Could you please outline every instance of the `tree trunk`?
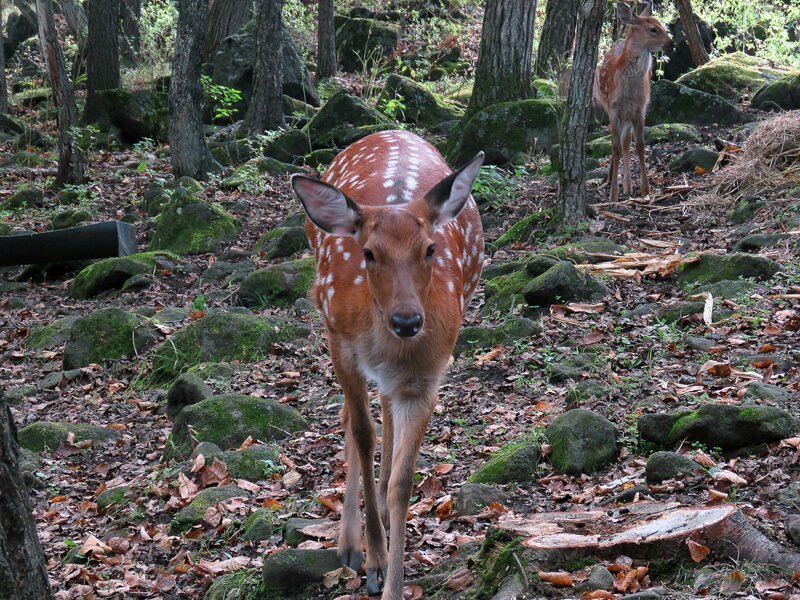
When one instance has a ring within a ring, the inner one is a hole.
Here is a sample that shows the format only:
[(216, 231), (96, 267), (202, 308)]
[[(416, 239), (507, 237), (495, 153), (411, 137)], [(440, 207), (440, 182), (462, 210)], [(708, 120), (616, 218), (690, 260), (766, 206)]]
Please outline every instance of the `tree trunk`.
[(337, 69), (337, 60), (335, 42), (334, 11), (334, 4), (333, 0), (319, 0), (318, 5), (318, 26), (317, 67), (315, 76), (317, 82), (335, 76)]
[(47, 600), (52, 598), (45, 559), (37, 535), (27, 490), (20, 475), (18, 464), (18, 450), (15, 425), (5, 400), (2, 389), (0, 389), (0, 597), (7, 600)]
[(57, 110), (59, 161), (55, 183), (57, 187), (66, 184), (79, 184), (83, 182), (85, 169), (85, 158), (72, 133), (73, 128), (79, 125), (78, 114), (73, 86), (66, 72), (64, 57), (57, 39), (52, 0), (36, 0), (40, 43), (45, 65)]
[(77, 50), (72, 64), (71, 75), (72, 81), (77, 80), (79, 76), (85, 72), (87, 47), (88, 27), (88, 17), (86, 12), (81, 4), (76, 3), (76, 0), (60, 0), (61, 11), (65, 18), (69, 28), (75, 38), (77, 45)]
[(580, 0), (548, 0), (545, 17), (538, 47), (535, 70), (535, 76), (544, 78), (552, 76), (554, 80), (558, 80), (558, 75), (566, 68), (572, 53), (578, 8)]
[(141, 49), (141, 34), (140, 30), (141, 10), (142, 4), (141, 0), (121, 0), (120, 8), (121, 16), (121, 30), (122, 34), (120, 48), (123, 58), (126, 62), (126, 64), (135, 65), (139, 53)]
[(87, 46), (87, 100), (84, 115), (84, 122), (91, 123), (109, 120), (100, 91), (116, 89), (121, 86), (119, 59), (119, 43), (118, 39), (119, 17), (119, 0), (88, 0), (87, 9), (89, 24)]
[[(2, 44), (0, 44), (0, 114), (7, 114), (9, 110), (7, 84), (5, 69), (5, 53)], [(2, 40), (5, 22), (4, 19), (4, 0), (0, 0), (0, 41)]]
[(206, 142), (202, 117), (203, 105), (203, 96), (200, 79), (205, 27), (208, 14), (208, 0), (178, 0), (179, 16), (176, 37), (169, 96), (169, 139), (171, 151), (171, 162), (175, 178), (186, 176), (202, 180), (207, 179), (208, 173), (222, 171), (222, 167), (211, 155)]
[(607, 0), (583, 0), (579, 10), (576, 34), (576, 45), (566, 111), (562, 122), (558, 199), (563, 220), (568, 224), (574, 224), (586, 218), (585, 161), (585, 147), (589, 120), (592, 108), (592, 92), (594, 73), (597, 64), (599, 43)]
[(253, 93), (245, 120), (245, 126), (250, 136), (260, 134), (267, 130), (276, 129), (284, 124), (283, 113), (282, 84), (282, 20), (281, 16), (282, 0), (256, 0), (257, 41), (257, 54), (254, 75)]
[(483, 21), (481, 41), (476, 69), (475, 82), (467, 113), (471, 114), (485, 107), (499, 102), (531, 98), (532, 54), (536, 0), (487, 0)]
[(205, 56), (207, 61), (212, 62), (215, 55), (223, 40), (239, 31), (242, 27), (253, 15), (253, 0), (211, 0), (211, 5), (209, 9), (208, 29), (206, 33)]
[(695, 16), (693, 12), (690, 0), (675, 0), (682, 26), (686, 36), (689, 48), (694, 64), (698, 67), (709, 62), (709, 57), (703, 44)]

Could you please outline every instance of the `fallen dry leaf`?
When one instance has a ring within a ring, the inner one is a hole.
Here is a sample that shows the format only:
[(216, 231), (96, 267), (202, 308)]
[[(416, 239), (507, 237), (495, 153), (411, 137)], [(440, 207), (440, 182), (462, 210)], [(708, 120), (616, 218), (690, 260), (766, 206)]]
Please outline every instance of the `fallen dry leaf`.
[(697, 543), (690, 539), (686, 539), (686, 543), (689, 549), (690, 554), (693, 561), (698, 563), (703, 561), (707, 556), (710, 552), (710, 548), (704, 545)]
[(466, 590), (472, 583), (474, 579), (472, 572), (468, 569), (462, 568), (456, 571), (445, 581), (444, 585), (449, 589), (458, 592)]
[(537, 574), (541, 580), (551, 584), (552, 585), (560, 587), (570, 587), (574, 585), (573, 579), (570, 573), (564, 571), (552, 572), (537, 571)]

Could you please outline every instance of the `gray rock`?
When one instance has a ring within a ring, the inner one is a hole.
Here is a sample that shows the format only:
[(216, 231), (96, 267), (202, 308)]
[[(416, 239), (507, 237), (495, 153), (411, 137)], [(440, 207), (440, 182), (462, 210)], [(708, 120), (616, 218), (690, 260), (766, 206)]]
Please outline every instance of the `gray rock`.
[(214, 456), (225, 463), (231, 477), (235, 479), (242, 479), (254, 482), (269, 478), (278, 469), (280, 453), (279, 448), (273, 445), (263, 445), (259, 444), (240, 450), (233, 450), (221, 452)]
[(752, 381), (748, 386), (744, 396), (742, 400), (759, 400), (774, 404), (782, 405), (787, 404), (791, 401), (792, 396), (790, 392), (784, 388), (758, 381)]
[(723, 280), (736, 280), (742, 278), (751, 278), (761, 281), (767, 280), (776, 274), (780, 269), (779, 265), (770, 259), (745, 253), (735, 253), (737, 254), (722, 255), (702, 254), (696, 262), (682, 265), (679, 269), (678, 280), (679, 284), (707, 284), (719, 282)]
[(5, 396), (9, 403), (17, 402), (22, 400), (27, 397), (32, 397), (36, 395), (38, 388), (31, 384), (23, 384), (23, 385), (5, 390)]
[(592, 277), (580, 272), (571, 264), (567, 262), (559, 262), (545, 272), (526, 283), (522, 290), (522, 294), (529, 305), (546, 306), (556, 303), (578, 300), (594, 301), (603, 297), (609, 292), (604, 286)]
[(779, 504), (785, 507), (796, 510), (799, 505), (800, 507), (800, 483), (796, 482), (780, 488), (777, 493), (777, 500)]
[(705, 173), (710, 173), (715, 166), (720, 156), (718, 152), (704, 148), (695, 148), (684, 151), (682, 154), (670, 161), (669, 165), (669, 169), (673, 171), (695, 171), (699, 166)]
[(615, 580), (614, 575), (606, 568), (601, 565), (594, 565), (591, 569), (589, 577), (586, 581), (577, 584), (575, 588), (577, 592), (581, 592), (599, 590), (611, 590)]
[(507, 494), (502, 490), (493, 486), (480, 483), (464, 483), (455, 497), (454, 504), (456, 512), (460, 515), (474, 515), (479, 513), (493, 502), (498, 502), (502, 504), (507, 504), (508, 500)]
[(247, 492), (234, 485), (227, 485), (222, 487), (215, 487), (207, 488), (199, 492), (190, 504), (178, 511), (170, 523), (169, 531), (171, 535), (177, 535), (184, 532), (201, 523), (206, 512), (209, 508), (223, 501), (236, 497), (247, 497)]
[(281, 590), (301, 588), (310, 584), (322, 581), (324, 574), (340, 567), (341, 563), (335, 549), (305, 550), (291, 548), (265, 557), (263, 567), (263, 582), (267, 597), (276, 590)]
[(789, 110), (800, 109), (800, 74), (790, 75), (768, 84), (759, 89), (752, 99), (751, 104), (754, 108), (774, 110), (777, 109)]
[(648, 123), (652, 124), (669, 123), (685, 123), (701, 125), (717, 124), (722, 125), (731, 125), (741, 122), (743, 118), (742, 114), (735, 105), (719, 96), (686, 87), (667, 80), (662, 79), (654, 82), (651, 87), (651, 102), (648, 112)]
[(248, 518), (244, 525), (241, 540), (246, 541), (251, 541), (256, 543), (270, 538), (279, 530), (279, 526), (276, 522), (276, 511), (270, 509), (260, 508), (253, 512)]
[(786, 535), (795, 545), (800, 546), (800, 515), (797, 514), (788, 516), (784, 524)]
[(179, 376), (172, 384), (166, 396), (166, 412), (169, 417), (174, 419), (184, 407), (194, 404), (212, 396), (213, 392), (197, 374), (185, 373)]
[(19, 430), (18, 437), (20, 447), (36, 452), (57, 449), (62, 443), (66, 443), (71, 433), (76, 444), (88, 440), (98, 442), (117, 439), (121, 435), (114, 430), (88, 424), (76, 423), (37, 421)]
[(203, 441), (198, 443), (191, 455), (192, 460), (202, 453), (208, 465), (213, 459), (213, 458), (219, 455), (223, 452), (214, 442)]
[(568, 391), (565, 397), (565, 401), (567, 410), (578, 408), (581, 403), (591, 398), (595, 398), (600, 399), (606, 397), (610, 392), (609, 388), (596, 379), (589, 379), (579, 382)]
[(738, 241), (732, 248), (732, 252), (749, 252), (754, 253), (759, 251), (764, 248), (778, 245), (781, 241), (790, 237), (788, 234), (772, 234), (758, 233), (748, 235)]
[(122, 503), (126, 501), (126, 497), (131, 490), (130, 486), (124, 485), (113, 488), (104, 490), (95, 500), (100, 510), (106, 510), (111, 507)]
[(313, 282), (315, 271), (314, 261), (312, 257), (280, 263), (253, 272), (243, 279), (240, 285), (238, 295), (240, 304), (250, 308), (261, 308), (269, 306), (286, 306), (290, 305), (299, 298), (306, 296)]
[(538, 465), (540, 451), (540, 447), (530, 442), (520, 442), (505, 446), (493, 455), (468, 478), (469, 483), (500, 484), (528, 481), (532, 478)]
[(707, 352), (716, 345), (715, 341), (704, 338), (693, 336), (687, 336), (686, 341), (686, 346), (691, 349), (696, 350), (703, 352)]
[(489, 348), (499, 344), (512, 344), (519, 341), (524, 342), (541, 331), (540, 325), (531, 319), (520, 317), (510, 317), (498, 325), (488, 324), (464, 327), (460, 330), (454, 351), (456, 356), (468, 350), (472, 350), (476, 348)]
[(225, 280), (228, 284), (239, 282), (255, 269), (255, 264), (250, 261), (244, 261), (235, 263), (221, 260), (214, 263), (203, 272), (200, 277), (202, 281), (221, 281)]
[(757, 283), (747, 279), (739, 279), (735, 280), (725, 279), (717, 282), (705, 285), (701, 285), (692, 289), (691, 294), (699, 294), (705, 292), (710, 292), (715, 299), (727, 299), (736, 300), (748, 295), (760, 287)]
[(339, 17), (337, 20), (336, 41), (337, 56), (342, 69), (347, 72), (360, 72), (365, 68), (370, 68), (378, 61), (390, 56), (399, 43), (399, 30), (396, 25), (380, 22), (372, 19)]
[(646, 466), (646, 478), (649, 483), (660, 483), (665, 480), (674, 478), (679, 475), (689, 474), (696, 469), (702, 469), (702, 467), (689, 458), (674, 452), (660, 451), (651, 455), (648, 459)]
[(304, 541), (314, 538), (305, 534), (300, 530), (306, 527), (314, 525), (322, 525), (330, 523), (330, 519), (325, 518), (319, 519), (291, 518), (286, 521), (284, 536), (284, 541), (288, 546), (295, 547)]
[(777, 371), (787, 372), (799, 363), (797, 360), (791, 356), (772, 354), (749, 354), (735, 359), (734, 364), (742, 366), (748, 366), (754, 364), (769, 362), (773, 363), (774, 369)]
[(301, 131), (301, 135), (305, 137), (305, 145), (310, 141), (312, 149), (329, 148), (333, 146), (344, 147), (371, 133), (396, 127), (396, 123), (391, 120), (361, 99), (344, 91), (340, 91), (333, 95)]
[[(666, 323), (676, 323), (690, 317), (695, 316), (695, 320), (701, 320), (705, 305), (704, 301), (693, 301), (691, 302), (679, 302), (660, 307), (655, 313), (657, 319)], [(720, 307), (715, 302), (712, 312), (712, 322), (717, 322), (731, 315), (732, 311), (726, 308)]]
[(288, 257), (300, 252), (304, 250), (307, 246), (305, 228), (301, 226), (296, 226), (292, 227), (277, 227), (263, 235), (256, 243), (254, 247), (255, 251), (263, 253), (265, 259), (270, 260), (277, 258)]
[(584, 409), (573, 409), (556, 418), (546, 430), (545, 434), (551, 447), (550, 459), (555, 469), (562, 473), (573, 474), (590, 473), (600, 469), (611, 463), (617, 456), (616, 432), (614, 426), (602, 416)]
[(23, 184), (16, 187), (17, 191), (6, 199), (0, 206), (5, 209), (12, 210), (40, 208), (44, 207), (44, 196), (43, 191), (28, 184)]
[(406, 77), (393, 73), (388, 78), (384, 87), (377, 101), (378, 108), (385, 111), (387, 104), (394, 100), (401, 102), (404, 106), (398, 112), (398, 118), (402, 121), (420, 127), (434, 127), (445, 121), (450, 121), (458, 118), (463, 114), (463, 110), (439, 97), (422, 85)]

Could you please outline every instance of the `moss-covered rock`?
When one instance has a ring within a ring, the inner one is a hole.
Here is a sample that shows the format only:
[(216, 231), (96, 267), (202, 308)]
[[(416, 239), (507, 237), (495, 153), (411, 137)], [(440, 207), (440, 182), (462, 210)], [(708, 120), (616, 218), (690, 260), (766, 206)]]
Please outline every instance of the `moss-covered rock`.
[(752, 293), (762, 286), (748, 279), (728, 280), (724, 280), (709, 284), (701, 285), (691, 290), (691, 294), (700, 294), (704, 292), (710, 292), (715, 299), (726, 299), (737, 300)]
[(166, 412), (169, 417), (174, 418), (187, 406), (194, 404), (212, 396), (213, 393), (210, 387), (205, 383), (201, 377), (194, 373), (183, 373), (177, 377), (168, 390), (166, 397)]
[(287, 129), (282, 132), (274, 139), (267, 144), (263, 150), (264, 154), (283, 162), (292, 162), (308, 154), (313, 150), (309, 136), (305, 131), (308, 124), (302, 130), (298, 129)]
[(642, 416), (638, 422), (639, 433), (644, 440), (664, 446), (671, 446), (685, 440), (702, 443), (711, 448), (719, 448), (723, 450), (734, 450), (779, 441), (795, 433), (800, 422), (788, 412), (780, 408), (747, 404), (737, 405), (705, 404), (696, 410), (679, 412), (671, 414), (659, 413)]
[(168, 93), (151, 89), (127, 90), (121, 88), (99, 92), (112, 124), (119, 129), (127, 142), (134, 143), (147, 138), (160, 142), (169, 142), (168, 126), (169, 98)]
[(154, 233), (149, 246), (151, 250), (167, 250), (180, 254), (199, 254), (216, 251), (222, 246), (236, 240), (241, 224), (231, 215), (217, 206), (197, 197), (181, 186), (173, 194), (170, 203), (164, 207), (158, 219)]
[(539, 446), (531, 442), (525, 441), (507, 445), (490, 457), (488, 461), (479, 467), (468, 479), (469, 483), (500, 484), (529, 481), (533, 476), (538, 465), (540, 450)]
[(727, 213), (727, 217), (732, 224), (741, 225), (751, 220), (759, 210), (767, 205), (761, 197), (748, 196), (743, 198), (732, 208)]
[(18, 151), (0, 163), (0, 167), (12, 167), (16, 166), (29, 167), (43, 167), (53, 165), (53, 159), (49, 157), (26, 151)]
[(432, 92), (424, 86), (406, 77), (394, 73), (389, 76), (383, 89), (377, 100), (377, 106), (379, 110), (386, 112), (391, 101), (396, 101), (401, 104), (394, 114), (400, 121), (424, 128), (430, 128), (435, 127), (446, 121), (450, 121), (459, 118), (463, 115), (463, 109)]
[(82, 299), (92, 298), (107, 291), (122, 289), (126, 282), (136, 275), (151, 274), (159, 269), (174, 271), (180, 261), (179, 257), (168, 252), (145, 252), (123, 257), (114, 257), (96, 262), (81, 270), (70, 285), (68, 292), (71, 298)]
[(158, 379), (170, 379), (190, 367), (203, 362), (229, 362), (233, 361), (248, 362), (260, 360), (270, 355), (273, 343), (288, 342), (308, 335), (308, 328), (301, 323), (278, 317), (228, 313), (212, 314), (191, 323), (177, 332), (163, 345), (153, 355), (153, 374)]
[(609, 291), (604, 286), (592, 277), (577, 270), (570, 262), (560, 262), (539, 276), (535, 277), (525, 284), (521, 291), (527, 303), (534, 306), (546, 306), (551, 304), (576, 300), (596, 301), (605, 296)]
[(302, 168), (292, 164), (283, 162), (271, 157), (263, 157), (249, 160), (249, 161), (235, 170), (231, 175), (220, 182), (220, 186), (224, 189), (236, 189), (257, 183), (264, 174), (275, 176), (305, 172)]
[(602, 416), (584, 409), (573, 409), (559, 416), (547, 427), (545, 434), (551, 447), (550, 459), (555, 469), (562, 473), (573, 474), (590, 473), (601, 469), (612, 462), (617, 457), (616, 431), (613, 425)]
[(501, 489), (490, 485), (479, 483), (465, 483), (460, 489), (455, 498), (454, 503), (454, 508), (459, 515), (474, 515), (479, 513), (495, 501), (505, 505), (508, 501), (508, 495)]
[(33, 327), (30, 334), (25, 341), (26, 348), (33, 349), (41, 349), (63, 345), (69, 338), (70, 332), (75, 323), (81, 318), (77, 316), (69, 316), (58, 319), (47, 325)]
[(647, 117), (648, 122), (652, 124), (667, 123), (687, 123), (701, 125), (732, 125), (742, 121), (742, 114), (734, 104), (715, 94), (711, 94), (663, 79), (653, 83), (651, 90), (651, 102)]
[(277, 227), (264, 234), (256, 243), (253, 249), (257, 252), (262, 253), (265, 259), (269, 260), (277, 258), (289, 257), (304, 250), (307, 246), (305, 228), (300, 226), (292, 227)]
[(245, 569), (216, 577), (213, 582), (204, 595), (203, 600), (258, 600), (261, 596), (260, 590), (262, 578), (260, 569)]
[(296, 411), (271, 399), (257, 398), (239, 394), (226, 394), (205, 399), (198, 403), (185, 407), (176, 418), (170, 440), (165, 450), (165, 458), (191, 455), (193, 441), (209, 441), (224, 449), (238, 447), (249, 437), (267, 442), (283, 439), (294, 432), (304, 430), (307, 424), (304, 418)]
[(190, 504), (178, 511), (170, 523), (170, 534), (175, 535), (182, 533), (203, 522), (204, 515), (209, 508), (226, 500), (237, 497), (246, 497), (247, 493), (236, 485), (228, 485), (220, 487), (215, 487), (207, 488), (199, 492)]
[(558, 142), (559, 106), (551, 99), (532, 99), (494, 104), (472, 115), (463, 126), (455, 130), (449, 143), (448, 158), (452, 164), (464, 164), (482, 150), (486, 153), (485, 160), (487, 164), (504, 164), (510, 162), (516, 155), (533, 151), (549, 152), (552, 145)]
[(791, 237), (789, 234), (775, 233), (757, 233), (747, 235), (735, 243), (732, 248), (732, 252), (744, 252), (755, 253), (765, 248), (778, 245), (782, 241)]
[(78, 209), (61, 211), (55, 214), (51, 220), (51, 225), (54, 230), (69, 228), (91, 220), (95, 218), (91, 211), (83, 208)]
[(16, 187), (17, 191), (6, 199), (0, 206), (4, 209), (9, 210), (15, 210), (35, 208), (42, 208), (44, 205), (44, 195), (42, 190), (30, 184), (22, 184)]
[(253, 482), (269, 478), (280, 464), (280, 449), (273, 445), (254, 445), (244, 449), (219, 452), (215, 457), (222, 461), (227, 467), (229, 475), (235, 479), (245, 479)]
[(710, 173), (716, 165), (719, 158), (719, 153), (713, 150), (704, 148), (693, 148), (685, 151), (673, 159), (669, 163), (669, 169), (675, 171), (697, 171), (699, 167), (704, 173)]
[(69, 337), (63, 352), (63, 366), (64, 370), (81, 368), (93, 363), (102, 363), (108, 360), (115, 360), (142, 352), (155, 343), (158, 338), (157, 334), (134, 314), (120, 308), (105, 308), (78, 319), (71, 327)]
[(288, 546), (295, 547), (305, 541), (313, 538), (302, 532), (303, 528), (311, 526), (327, 525), (331, 523), (330, 519), (321, 519), (289, 518), (286, 522), (284, 534), (284, 541)]
[(647, 460), (645, 473), (647, 482), (652, 483), (660, 483), (665, 480), (672, 479), (679, 475), (683, 475), (688, 474), (695, 470), (703, 470), (702, 466), (686, 456), (667, 451), (659, 451), (652, 454)]
[(308, 257), (301, 259), (282, 263), (258, 270), (247, 276), (241, 283), (238, 296), (241, 304), (248, 307), (286, 306), (291, 304), (299, 298), (305, 297), (313, 282), (315, 270), (313, 257)]
[(619, 256), (625, 252), (625, 247), (605, 238), (593, 237), (582, 240), (555, 247), (547, 250), (541, 254), (553, 257), (563, 261), (567, 261), (578, 264), (594, 264), (611, 260), (608, 255), (615, 256)]
[(322, 581), (325, 574), (342, 566), (335, 549), (310, 550), (290, 548), (265, 557), (262, 572), (264, 597), (276, 597), (282, 591), (292, 590), (292, 596), (298, 595), (299, 590), (308, 585)]
[(522, 292), (525, 285), (532, 279), (525, 269), (523, 268), (507, 274), (499, 275), (485, 282), (484, 289), (486, 304), (484, 308), (485, 312), (494, 310), (505, 311), (526, 302)]
[(551, 216), (549, 211), (538, 211), (524, 216), (513, 224), (494, 242), (489, 244), (489, 248), (493, 251), (509, 245), (526, 241), (533, 236), (537, 228), (543, 228), (547, 222), (549, 222)]
[(327, 149), (323, 148), (308, 153), (304, 158), (302, 164), (316, 170), (321, 167), (325, 167), (331, 163), (338, 153), (337, 149)]
[(580, 407), (581, 404), (592, 398), (601, 399), (609, 395), (611, 389), (596, 379), (587, 379), (579, 382), (569, 389), (565, 397), (565, 402), (567, 410)]
[[(666, 323), (677, 323), (688, 317), (695, 316), (698, 321), (701, 319), (705, 306), (705, 302), (701, 300), (697, 301), (689, 301), (673, 303), (659, 307), (654, 311), (657, 320)], [(716, 323), (730, 316), (732, 311), (715, 303), (712, 312), (712, 322)]]
[(750, 278), (760, 281), (768, 280), (780, 270), (779, 265), (770, 259), (745, 253), (736, 253), (734, 254), (722, 255), (702, 254), (697, 261), (681, 265), (678, 270), (678, 282), (683, 285), (715, 283), (724, 280), (736, 280), (742, 278)]
[(243, 528), (243, 532), (239, 539), (246, 541), (257, 543), (263, 540), (267, 540), (279, 530), (280, 526), (276, 518), (276, 511), (271, 509), (259, 508), (250, 515), (244, 524)]
[(92, 440), (96, 443), (108, 440), (117, 439), (120, 434), (114, 430), (92, 425), (79, 423), (37, 421), (19, 430), (18, 439), (20, 447), (35, 452), (46, 450), (54, 450), (67, 441), (70, 434), (74, 435), (73, 440), (76, 444), (88, 440)]
[(758, 381), (752, 381), (747, 387), (743, 400), (746, 401), (752, 401), (759, 400), (770, 404), (779, 405), (790, 405), (792, 395), (789, 391), (782, 387)]
[(396, 126), (391, 120), (359, 98), (345, 91), (340, 91), (333, 95), (301, 131), (307, 136), (312, 148), (330, 148), (331, 146), (344, 147), (371, 133), (391, 129)]
[(396, 25), (367, 18), (353, 18), (337, 17), (338, 24), (336, 32), (336, 43), (337, 55), (341, 68), (347, 72), (362, 72), (365, 68), (370, 69), (379, 61), (385, 59), (393, 53), (399, 42), (399, 30)]
[(756, 92), (751, 101), (751, 106), (764, 110), (771, 109), (795, 110), (800, 109), (800, 74), (795, 74), (784, 77), (776, 81), (766, 84)]
[(203, 362), (188, 368), (187, 373), (198, 375), (203, 381), (215, 387), (223, 387), (228, 386), (236, 370), (234, 366), (225, 362)]
[(784, 77), (797, 74), (791, 69), (780, 66), (770, 61), (740, 52), (736, 52), (715, 57), (707, 63), (677, 78), (676, 83), (712, 94), (717, 94), (731, 101), (737, 101), (750, 96), (763, 86)]
[(489, 348), (499, 344), (510, 344), (527, 341), (534, 335), (540, 332), (541, 328), (537, 323), (530, 319), (522, 317), (511, 317), (496, 325), (489, 324), (464, 327), (460, 330), (454, 351), (455, 355), (478, 348)]
[(102, 511), (106, 510), (114, 506), (127, 502), (126, 498), (131, 490), (130, 486), (125, 485), (105, 490), (98, 495), (95, 501), (98, 507)]

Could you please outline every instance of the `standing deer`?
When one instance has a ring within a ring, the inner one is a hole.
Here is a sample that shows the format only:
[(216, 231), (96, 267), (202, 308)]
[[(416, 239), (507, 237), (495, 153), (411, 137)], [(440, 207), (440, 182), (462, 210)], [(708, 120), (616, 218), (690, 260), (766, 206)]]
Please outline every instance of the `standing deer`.
[[(361, 518), (358, 499), (359, 476), (362, 480), (366, 520), (366, 589), (371, 596), (380, 592), (383, 579), (383, 600), (403, 599), (403, 562), (407, 513), (419, 448), (436, 403), (440, 382), (452, 353), (464, 311), (476, 290), (482, 268), (484, 246), (482, 225), (470, 191), (483, 160), (482, 152), (463, 168), (452, 173), (435, 147), (409, 132), (389, 131), (369, 135), (340, 152), (320, 181), (296, 174), (291, 183), (307, 214), (306, 233), (316, 258), (316, 279), (312, 295), (324, 317), (333, 366), (346, 399), (342, 413), (347, 467), (347, 482), (337, 551), (344, 565), (356, 570), (362, 565)], [(375, 429), (370, 413), (367, 379), (377, 382), (382, 408), (382, 443), (380, 476), (376, 490), (374, 467)], [(391, 533), (388, 555), (386, 525)]]
[(641, 171), (641, 197), (649, 196), (649, 185), (645, 160), (645, 146), (644, 131), (645, 115), (650, 99), (650, 83), (652, 75), (652, 53), (673, 48), (673, 41), (661, 23), (651, 16), (651, 5), (647, 5), (639, 16), (635, 15), (630, 6), (623, 2), (617, 2), (617, 15), (628, 27), (626, 38), (609, 49), (602, 64), (596, 68), (593, 95), (595, 104), (605, 110), (609, 115), (612, 144), (612, 161), (608, 180), (611, 192), (611, 201), (616, 202), (619, 198), (617, 179), (620, 155), (623, 159), (624, 167), (623, 189), (626, 194), (631, 195), (630, 149), (632, 134), (635, 134), (636, 149)]

